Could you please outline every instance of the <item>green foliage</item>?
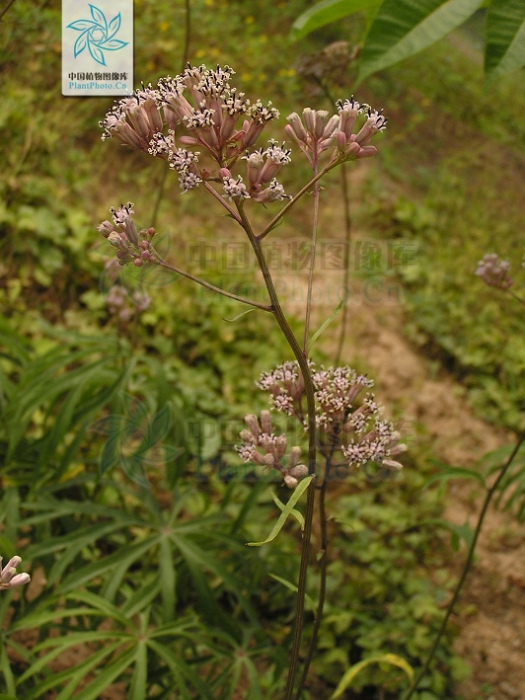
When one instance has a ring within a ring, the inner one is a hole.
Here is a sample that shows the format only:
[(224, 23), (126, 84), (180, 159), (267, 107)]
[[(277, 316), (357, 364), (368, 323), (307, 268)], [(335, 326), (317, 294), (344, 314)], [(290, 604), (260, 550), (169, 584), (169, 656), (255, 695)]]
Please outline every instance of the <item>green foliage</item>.
[[(307, 35), (320, 27), (366, 9), (372, 16), (372, 21), (365, 38), (359, 62), (359, 82), (376, 72), (388, 68), (426, 49), (462, 24), (481, 8), (484, 0), (385, 0), (369, 3), (356, 0), (345, 2), (338, 0), (324, 0), (297, 17), (289, 38), (296, 40)], [(491, 0), (488, 4), (486, 27), (485, 66), (487, 80), (494, 80), (507, 73), (525, 66), (525, 8), (519, 0)]]
[[(439, 513), (439, 502), (434, 491), (423, 500), (420, 489), (427, 476), (406, 470), (402, 485), (398, 482), (373, 485), (364, 481), (353, 485), (348, 495), (341, 495), (329, 505), (338, 529), (331, 532), (329, 575), (329, 598), (320, 635), (320, 652), (316, 669), (335, 688), (349, 667), (385, 654), (393, 654), (403, 659), (417, 672), (439, 626), (443, 613), (440, 609), (447, 593), (429, 579), (427, 566), (439, 568), (443, 543), (419, 524)], [(360, 666), (360, 672), (352, 680), (352, 689), (368, 698), (398, 698), (406, 684), (401, 673), (387, 664), (378, 666)], [(435, 668), (422, 680), (421, 689), (436, 698), (445, 697), (450, 690), (451, 676), (456, 677), (451, 664), (450, 653), (445, 642), (437, 654)], [(418, 515), (413, 517), (416, 502)]]

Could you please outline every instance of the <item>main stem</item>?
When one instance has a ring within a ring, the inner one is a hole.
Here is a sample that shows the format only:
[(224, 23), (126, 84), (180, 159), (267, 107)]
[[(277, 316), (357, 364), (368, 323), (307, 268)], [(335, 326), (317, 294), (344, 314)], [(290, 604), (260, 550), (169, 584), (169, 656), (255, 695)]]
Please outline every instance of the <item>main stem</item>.
[(519, 436), (515, 447), (508, 459), (501, 469), (497, 479), (487, 493), (480, 513), (468, 554), (461, 576), (438, 633), (424, 665), (408, 689), (402, 700), (409, 700), (417, 689), (417, 687), (427, 671), (436, 651), (440, 641), (445, 631), (448, 621), (458, 599), (472, 562), (478, 538), (481, 531), (485, 516), (491, 501), (498, 487), (518, 452), (525, 439), (525, 432)]
[(294, 700), (300, 700), (301, 692), (305, 684), (309, 670), (317, 645), (319, 631), (323, 615), (324, 606), (326, 595), (326, 588), (328, 557), (328, 538), (327, 525), (326, 498), (327, 476), (330, 468), (328, 460), (326, 464), (324, 478), (320, 490), (318, 505), (319, 509), (320, 537), (320, 555), (321, 553), (320, 570), (319, 595), (312, 633), (302, 671), (300, 680)]
[[(314, 387), (306, 355), (302, 350), (282, 311), (271, 275), (261, 246), (261, 242), (256, 236), (248, 219), (245, 214), (241, 203), (238, 203), (238, 212), (258, 261), (270, 298), (275, 318), (297, 361), (304, 380), (308, 415), (307, 421), (309, 442), (308, 455), (308, 470), (310, 475), (316, 475), (316, 441), (315, 398)], [(303, 624), (308, 564), (315, 500), (315, 487), (313, 481), (308, 488), (304, 519), (303, 536), (294, 628), (288, 675), (285, 691), (284, 700), (292, 700), (295, 677), (297, 673)]]

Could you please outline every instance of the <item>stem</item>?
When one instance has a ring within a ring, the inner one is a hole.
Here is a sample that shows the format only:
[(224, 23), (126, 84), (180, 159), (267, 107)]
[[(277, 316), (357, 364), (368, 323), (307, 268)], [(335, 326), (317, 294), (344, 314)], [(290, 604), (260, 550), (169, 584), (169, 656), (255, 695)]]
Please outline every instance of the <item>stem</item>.
[[(255, 254), (262, 272), (272, 305), (272, 312), (298, 363), (304, 380), (308, 415), (308, 473), (315, 476), (316, 470), (316, 439), (315, 400), (314, 387), (307, 359), (292, 331), (284, 315), (280, 305), (271, 274), (261, 247), (260, 237), (256, 236), (241, 203), (237, 203), (238, 212)], [(303, 539), (302, 543), (294, 628), (288, 675), (285, 690), (284, 700), (292, 700), (295, 679), (299, 658), (300, 646), (304, 620), (304, 607), (309, 555), (315, 500), (315, 488), (312, 481), (307, 491), (307, 500), (305, 508)]]
[(294, 204), (316, 183), (330, 170), (334, 167), (334, 163), (325, 167), (296, 194), (270, 222), (257, 237), (257, 240), (262, 241), (279, 222)]
[(350, 250), (352, 227), (352, 223), (350, 207), (350, 200), (345, 163), (341, 163), (341, 187), (343, 200), (345, 223), (345, 238), (344, 261), (344, 281), (345, 297), (343, 309), (343, 314), (335, 362), (336, 367), (340, 364), (346, 330), (348, 319), (348, 290), (350, 282)]
[(6, 14), (9, 9), (13, 4), (15, 0), (10, 0), (10, 1), (7, 5), (0, 13), (0, 21), (5, 14)]
[(525, 299), (517, 295), (509, 289), (507, 289), (507, 292), (516, 300), (522, 304), (525, 305)]
[(159, 258), (155, 261), (158, 265), (187, 278), (206, 288), (232, 299), (252, 306), (268, 312), (272, 312), (274, 311), (273, 307), (235, 294), (227, 291), (189, 273), (184, 271), (181, 269), (168, 263), (164, 260)]
[[(308, 286), (306, 310), (303, 346), (303, 351), (306, 355), (308, 347), (308, 337), (310, 321), (313, 284), (313, 280), (315, 265), (317, 235), (319, 220), (319, 184), (315, 181), (314, 188), (314, 207), (312, 231), (311, 258), (308, 282)], [(313, 166), (314, 178), (317, 174), (317, 158), (315, 158)]]
[(330, 466), (327, 460), (325, 476), (320, 487), (319, 504), (320, 530), (320, 548), (321, 558), (320, 571), (319, 594), (318, 604), (316, 609), (313, 629), (306, 656), (303, 664), (303, 668), (300, 680), (294, 700), (300, 700), (301, 691), (305, 684), (309, 670), (317, 645), (319, 631), (323, 615), (324, 606), (326, 595), (326, 588), (328, 557), (328, 546), (327, 523), (326, 505), (325, 501), (327, 482), (327, 478)]
[(240, 225), (244, 228), (243, 220), (241, 217), (231, 206), (207, 181), (203, 181), (203, 185), (208, 192), (217, 199), (217, 200), (228, 212), (231, 217)]
[(477, 542), (488, 507), (499, 485), (513, 461), (525, 439), (525, 433), (522, 433), (518, 438), (517, 444), (506, 462), (501, 469), (497, 479), (488, 491), (483, 504), (474, 533), (473, 539), (471, 543), (466, 561), (462, 571), (461, 576), (438, 633), (423, 667), (411, 684), (402, 700), (409, 700), (416, 690), (421, 680), (427, 671), (436, 651), (440, 641), (444, 633), (450, 616), (458, 599), (472, 562)]

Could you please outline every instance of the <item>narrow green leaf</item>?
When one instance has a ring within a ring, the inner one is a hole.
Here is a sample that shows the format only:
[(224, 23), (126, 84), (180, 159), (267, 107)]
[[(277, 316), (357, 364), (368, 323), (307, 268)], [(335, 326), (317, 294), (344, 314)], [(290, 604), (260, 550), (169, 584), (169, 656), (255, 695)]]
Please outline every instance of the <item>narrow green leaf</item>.
[(310, 484), (314, 476), (309, 476), (300, 482), (290, 498), (266, 540), (259, 542), (248, 542), (247, 546), (260, 546), (267, 544), (275, 539), (284, 525), (295, 505), (299, 500)]
[(230, 591), (234, 592), (238, 599), (239, 603), (243, 608), (248, 616), (253, 620), (258, 620), (255, 612), (243, 592), (243, 583), (223, 565), (211, 551), (205, 550), (188, 538), (178, 537), (171, 537), (184, 557), (188, 564), (193, 564), (192, 569), (192, 574), (195, 575), (197, 568), (210, 570), (223, 581)]
[(354, 665), (347, 670), (341, 679), (334, 693), (331, 695), (329, 700), (336, 700), (342, 696), (344, 692), (349, 686), (362, 669), (371, 664), (386, 663), (397, 667), (403, 670), (410, 680), (413, 678), (414, 672), (409, 663), (401, 657), (395, 654), (388, 653), (378, 657), (366, 659)]
[(308, 346), (309, 351), (313, 346), (316, 341), (327, 327), (332, 321), (343, 306), (346, 300), (342, 299), (338, 304), (334, 310), (330, 315), (323, 323), (320, 327), (314, 334), (311, 339)]
[(109, 574), (117, 565), (127, 563), (129, 567), (146, 552), (152, 547), (157, 537), (150, 537), (150, 538), (128, 546), (94, 563), (91, 563), (73, 572), (62, 581), (58, 590), (63, 593), (79, 587), (83, 585), (87, 582), (97, 577)]
[[(289, 590), (297, 594), (298, 589), (297, 585), (296, 585), (289, 581), (277, 575), (270, 573), (270, 577), (277, 581), (283, 585)], [(316, 606), (313, 600), (309, 594), (305, 594), (305, 600), (309, 608), (314, 611)]]
[[(169, 648), (158, 642), (150, 639), (147, 644), (158, 657), (162, 658), (170, 669), (181, 691), (181, 675), (189, 681), (199, 693), (200, 700), (213, 700), (213, 696), (211, 691), (207, 685), (202, 681), (198, 674), (193, 671), (182, 659), (179, 655), (172, 654)], [(188, 692), (187, 697), (191, 697)]]
[(492, 0), (489, 6), (486, 19), (486, 36), (485, 69), (487, 78), (490, 82), (506, 73), (519, 69), (525, 65), (525, 2), (521, 0)]
[[(293, 509), (290, 513), (293, 517), (295, 517), (299, 524), (302, 530), (304, 527), (304, 518), (302, 514), (297, 509)], [(285, 511), (284, 510), (286, 506), (277, 496), (273, 491), (271, 495), (274, 502), (281, 511)]]
[(481, 473), (465, 468), (449, 467), (445, 465), (440, 465), (441, 472), (430, 477), (426, 482), (422, 490), (426, 490), (433, 484), (437, 482), (445, 482), (454, 479), (469, 479), (478, 481), (481, 485), (485, 487), (485, 480)]
[(160, 551), (159, 572), (160, 586), (162, 602), (163, 619), (168, 622), (174, 619), (176, 604), (175, 596), (176, 590), (176, 573), (174, 563), (174, 557), (168, 537), (162, 536), (160, 542)]
[(3, 638), (0, 634), (0, 672), (3, 678), (5, 685), (5, 689), (10, 693), (15, 693), (15, 680), (11, 669), (9, 660)]
[(253, 307), (240, 313), (233, 318), (229, 319), (222, 317), (224, 321), (231, 323), (235, 322), (244, 316), (254, 311), (261, 310), (254, 307)]
[(97, 700), (100, 696), (101, 692), (104, 690), (114, 681), (133, 663), (137, 649), (133, 648), (116, 659), (113, 663), (106, 665), (94, 681), (84, 688), (75, 696), (75, 700)]
[(323, 0), (307, 10), (296, 19), (292, 27), (289, 37), (291, 41), (296, 41), (306, 36), (315, 30), (330, 23), (334, 22), (352, 14), (365, 10), (369, 10), (371, 7), (380, 5), (383, 0)]
[(147, 697), (147, 679), (148, 673), (147, 650), (147, 645), (145, 641), (139, 641), (136, 647), (135, 665), (128, 694), (127, 697), (131, 700), (145, 700)]
[[(44, 680), (40, 681), (36, 689), (26, 695), (24, 700), (40, 700), (45, 694), (47, 690), (57, 690), (62, 682), (69, 680), (69, 686), (71, 690), (77, 686), (86, 675), (101, 662), (104, 658), (109, 656), (123, 643), (119, 640), (113, 644), (106, 645), (101, 649), (92, 654), (88, 658), (74, 666), (57, 673), (53, 673)], [(60, 700), (64, 700), (71, 697), (71, 693), (65, 690), (58, 696)]]
[[(463, 539), (468, 547), (471, 545), (474, 533), (467, 522), (460, 526), (446, 520), (438, 518), (430, 518), (419, 522), (415, 527), (419, 527), (425, 525), (438, 525), (450, 531), (452, 535), (452, 539), (451, 541), (452, 547), (456, 552), (459, 548), (460, 539)], [(410, 529), (415, 529), (411, 527)]]
[(385, 0), (378, 11), (367, 36), (360, 58), (359, 82), (373, 73), (393, 65), (423, 50), (449, 33), (468, 19), (482, 4), (483, 0)]

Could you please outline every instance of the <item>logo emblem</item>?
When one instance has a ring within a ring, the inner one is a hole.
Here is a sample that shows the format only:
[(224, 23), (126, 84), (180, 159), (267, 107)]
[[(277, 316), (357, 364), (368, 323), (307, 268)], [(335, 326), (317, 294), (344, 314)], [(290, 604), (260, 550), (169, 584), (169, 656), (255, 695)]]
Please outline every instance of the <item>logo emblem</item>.
[(80, 32), (80, 36), (76, 40), (74, 46), (74, 57), (76, 58), (87, 49), (92, 58), (100, 65), (107, 66), (103, 51), (117, 51), (125, 47), (130, 42), (125, 42), (115, 38), (119, 31), (121, 26), (121, 14), (120, 12), (108, 22), (103, 12), (95, 6), (91, 4), (89, 5), (92, 19), (79, 19), (67, 25), (67, 28)]

